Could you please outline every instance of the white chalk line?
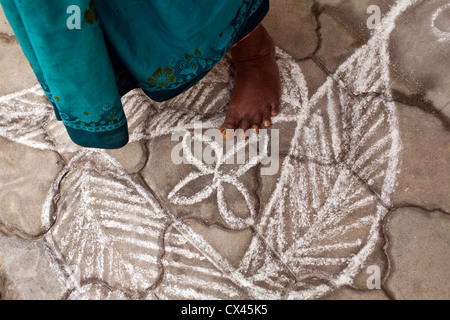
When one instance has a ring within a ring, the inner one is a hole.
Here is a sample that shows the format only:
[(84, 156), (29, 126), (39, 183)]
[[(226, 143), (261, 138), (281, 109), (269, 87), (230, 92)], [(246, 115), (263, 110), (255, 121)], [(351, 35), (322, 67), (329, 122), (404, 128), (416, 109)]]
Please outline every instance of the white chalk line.
[(439, 29), (436, 25), (436, 21), (442, 13), (446, 10), (450, 10), (450, 2), (437, 10), (433, 15), (431, 21), (431, 28), (436, 37), (438, 42), (449, 42), (450, 40), (450, 30), (448, 31), (443, 31)]

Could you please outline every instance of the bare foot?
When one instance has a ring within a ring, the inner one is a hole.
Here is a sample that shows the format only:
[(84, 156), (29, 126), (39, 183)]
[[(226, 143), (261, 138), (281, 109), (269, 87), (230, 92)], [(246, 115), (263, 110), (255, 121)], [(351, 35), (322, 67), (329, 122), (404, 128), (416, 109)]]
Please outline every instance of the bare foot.
[(234, 46), (231, 50), (232, 57), (235, 68), (235, 85), (233, 93), (225, 120), (220, 129), (224, 139), (230, 138), (230, 134), (239, 128), (246, 132), (249, 128), (253, 128), (257, 133), (262, 127), (270, 127), (272, 123), (271, 118), (277, 115), (278, 111), (281, 93), (280, 77), (275, 55), (275, 47), (273, 41), (264, 27), (260, 25), (249, 35)]

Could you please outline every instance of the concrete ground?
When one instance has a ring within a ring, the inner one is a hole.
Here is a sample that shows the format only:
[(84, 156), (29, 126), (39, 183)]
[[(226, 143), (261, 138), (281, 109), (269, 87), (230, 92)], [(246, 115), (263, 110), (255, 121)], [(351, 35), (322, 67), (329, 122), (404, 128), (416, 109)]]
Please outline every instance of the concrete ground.
[[(119, 151), (85, 150), (71, 143), (62, 124), (56, 120), (2, 12), (0, 16), (0, 276), (0, 299), (425, 299), (450, 299), (450, 6), (447, 0), (274, 0), (265, 24), (278, 46), (278, 60), (283, 82), (282, 110), (271, 130), (260, 138), (257, 155), (245, 154), (246, 162), (230, 164), (221, 156), (212, 165), (195, 159), (189, 144), (171, 137), (181, 130), (191, 133), (201, 123), (203, 130), (216, 127), (223, 120), (233, 83), (229, 58), (220, 63), (201, 83), (183, 95), (164, 103), (151, 102), (137, 89), (122, 98), (129, 124), (130, 143)], [(220, 145), (194, 135), (193, 140), (221, 155)], [(175, 164), (171, 155), (175, 147), (186, 156), (184, 164)], [(240, 143), (232, 156), (253, 142)], [(265, 162), (268, 149), (272, 162)]]

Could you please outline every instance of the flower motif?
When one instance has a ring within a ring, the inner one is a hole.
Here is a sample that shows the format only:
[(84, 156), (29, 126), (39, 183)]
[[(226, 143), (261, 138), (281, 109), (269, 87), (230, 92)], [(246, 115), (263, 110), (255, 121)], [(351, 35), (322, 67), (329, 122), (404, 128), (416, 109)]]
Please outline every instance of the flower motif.
[[(216, 157), (216, 162), (210, 165), (203, 162), (194, 156), (191, 151), (191, 134), (187, 131), (182, 140), (183, 153), (188, 163), (196, 167), (199, 170), (191, 173), (177, 184), (168, 196), (171, 202), (180, 205), (191, 205), (202, 201), (208, 198), (215, 192), (217, 193), (217, 203), (220, 215), (231, 228), (238, 229), (242, 229), (254, 224), (254, 219), (256, 215), (256, 211), (250, 201), (250, 195), (244, 185), (244, 184), (237, 179), (246, 173), (246, 172), (260, 163), (267, 155), (266, 153), (251, 156), (248, 162), (239, 166), (236, 170), (226, 172), (223, 165), (231, 158), (235, 157), (237, 153), (243, 151), (251, 143), (255, 143), (259, 140), (257, 135), (251, 135), (250, 139), (238, 142), (233, 148), (224, 155), (222, 145), (210, 138), (193, 136), (193, 139), (204, 143), (213, 150)], [(237, 216), (227, 208), (226, 196), (223, 184), (225, 183), (232, 185), (239, 191), (245, 200), (250, 216), (246, 218), (242, 218)], [(200, 191), (191, 197), (179, 196), (178, 193), (191, 182), (208, 175), (212, 175), (212, 180)], [(267, 151), (268, 141), (266, 136), (262, 147)]]
[(86, 124), (96, 123), (100, 121), (101, 119), (101, 114), (92, 109), (88, 111), (84, 110), (77, 110), (73, 112), (72, 111), (72, 116), (77, 118), (80, 121)]
[(160, 68), (153, 74), (153, 78), (149, 78), (147, 81), (151, 83), (152, 85), (162, 87), (166, 87), (171, 83), (175, 82), (176, 77), (173, 74), (173, 69), (166, 67), (164, 71)]
[(90, 4), (90, 9), (86, 10), (84, 15), (84, 19), (90, 24), (94, 24), (98, 19), (98, 17), (96, 13), (95, 12), (95, 6), (94, 1), (91, 1)]

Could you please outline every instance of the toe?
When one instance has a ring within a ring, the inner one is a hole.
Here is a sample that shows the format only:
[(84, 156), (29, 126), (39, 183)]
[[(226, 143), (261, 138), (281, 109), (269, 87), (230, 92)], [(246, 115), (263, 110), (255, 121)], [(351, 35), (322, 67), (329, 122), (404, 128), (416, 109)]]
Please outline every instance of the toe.
[(239, 138), (242, 138), (240, 139), (245, 140), (247, 137), (246, 131), (250, 128), (251, 124), (251, 121), (250, 123), (249, 118), (245, 117), (242, 121), (240, 127)]
[(244, 132), (247, 131), (250, 127), (251, 123), (248, 118), (244, 118), (243, 120), (242, 118), (242, 121), (240, 125), (240, 130), (241, 128)]
[(271, 110), (271, 116), (274, 117), (278, 115), (279, 111), (279, 104), (278, 102), (273, 104), (272, 103)]
[(269, 109), (265, 111), (263, 115), (263, 119), (262, 122), (263, 126), (267, 128), (271, 126), (272, 125), (271, 116), (271, 112)]
[(240, 121), (238, 117), (233, 115), (233, 114), (228, 113), (223, 124), (221, 125), (219, 129), (222, 134), (224, 140), (225, 139), (226, 140), (230, 138), (234, 137), (234, 133), (236, 129), (237, 130), (239, 122)]
[(253, 118), (252, 124), (255, 125), (256, 125), (260, 127), (263, 120), (263, 116), (262, 112), (258, 112)]
[(260, 133), (259, 132), (261, 128), (261, 125), (263, 117), (264, 116), (260, 113), (258, 113), (258, 114), (254, 116), (252, 124), (252, 128), (256, 133)]
[(236, 130), (238, 126), (239, 122), (239, 118), (235, 116), (227, 114), (226, 118), (224, 122), (220, 127), (220, 131), (222, 131), (226, 129)]

